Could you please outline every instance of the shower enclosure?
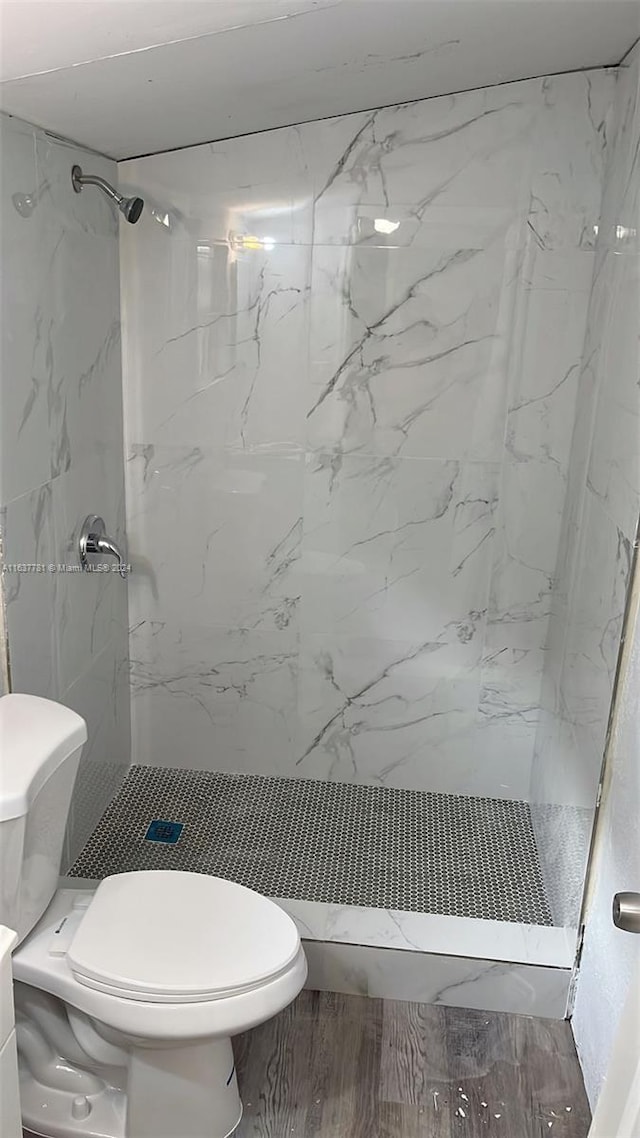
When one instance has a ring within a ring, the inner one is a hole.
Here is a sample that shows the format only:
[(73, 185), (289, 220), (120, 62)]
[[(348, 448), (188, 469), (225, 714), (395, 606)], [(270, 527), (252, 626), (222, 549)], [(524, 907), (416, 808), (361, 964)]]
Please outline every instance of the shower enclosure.
[[(518, 83), (313, 123), (122, 163), (119, 182), (151, 203), (147, 222), (121, 235), (129, 537), (134, 765), (117, 809), (146, 819), (150, 793), (159, 814), (186, 822), (193, 838), (170, 854), (283, 897), (308, 937), (312, 971), (329, 986), (430, 998), (455, 985), (459, 1001), (485, 1006), (499, 975), (504, 1006), (562, 1014), (565, 1006), (637, 518), (637, 405), (629, 406), (637, 359), (637, 234), (635, 229), (638, 62), (633, 56), (620, 75), (602, 70)], [(126, 857), (137, 865), (168, 856), (137, 836)], [(628, 440), (623, 469), (611, 442), (623, 417)], [(96, 873), (99, 843), (75, 869)]]
[[(119, 190), (146, 205), (138, 224), (120, 229), (133, 768), (71, 871), (79, 877), (161, 866), (220, 873), (277, 897), (299, 922), (316, 987), (558, 1016), (566, 1009), (639, 511), (638, 290), (640, 59), (637, 47), (622, 66), (525, 81), (320, 121), (119, 163)], [(147, 837), (150, 820), (183, 824), (163, 831), (165, 843)]]

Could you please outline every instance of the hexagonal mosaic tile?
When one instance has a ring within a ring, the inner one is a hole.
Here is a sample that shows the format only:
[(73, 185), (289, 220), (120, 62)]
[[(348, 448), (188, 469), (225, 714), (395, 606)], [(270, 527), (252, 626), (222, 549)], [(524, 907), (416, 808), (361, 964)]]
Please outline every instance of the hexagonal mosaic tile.
[[(94, 878), (131, 870), (168, 868), (214, 874), (233, 880), (271, 897), (548, 925), (552, 925), (527, 802), (432, 793), (322, 781), (134, 766), (70, 872), (71, 876)], [(169, 844), (144, 838), (153, 820), (183, 824), (178, 841)]]

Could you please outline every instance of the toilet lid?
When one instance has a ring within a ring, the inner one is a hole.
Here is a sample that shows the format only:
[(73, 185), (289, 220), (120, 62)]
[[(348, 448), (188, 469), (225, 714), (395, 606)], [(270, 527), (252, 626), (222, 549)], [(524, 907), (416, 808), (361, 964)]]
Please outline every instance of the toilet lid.
[(87, 985), (127, 998), (153, 1002), (194, 1002), (214, 999), (252, 989), (286, 970), (300, 950), (299, 934), (292, 919), (271, 900), (242, 886), (217, 877), (178, 871), (141, 871), (110, 876), (102, 881), (68, 948), (67, 960), (76, 978)]

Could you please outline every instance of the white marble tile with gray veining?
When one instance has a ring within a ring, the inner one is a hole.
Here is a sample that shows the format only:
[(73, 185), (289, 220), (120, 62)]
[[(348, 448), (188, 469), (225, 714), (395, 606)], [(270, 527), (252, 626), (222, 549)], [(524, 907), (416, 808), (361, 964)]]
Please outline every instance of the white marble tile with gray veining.
[(302, 140), (315, 157), (309, 159), (314, 169), (316, 212), (333, 202), (363, 204), (398, 201), (411, 204), (415, 215), (419, 220), (431, 204), (511, 207), (521, 200), (522, 178), (527, 176), (527, 156), (542, 97), (542, 82), (535, 80), (395, 106), (305, 126)]
[(300, 731), (295, 769), (301, 775), (350, 781), (376, 782), (388, 786), (442, 788), (442, 774), (449, 788), (456, 780), (455, 764), (450, 761), (456, 743), (467, 742), (476, 718), (480, 682), (479, 647), (473, 643), (400, 642), (377, 639), (356, 639), (317, 634), (303, 637), (301, 647), (299, 703)]
[(509, 255), (503, 233), (487, 248), (464, 248), (461, 237), (448, 249), (319, 248), (314, 254), (310, 309), (311, 371), (307, 415), (309, 449), (427, 458), (442, 457), (497, 460), (501, 452), (506, 381), (504, 348), (499, 321), (504, 280), (508, 276)]
[[(66, 841), (66, 861), (72, 860), (116, 789), (130, 759), (126, 582), (110, 575), (79, 573), (78, 538), (83, 519), (91, 512), (104, 515), (109, 531), (125, 548), (118, 252), (118, 214), (99, 191), (73, 192), (69, 175), (75, 162), (115, 183), (116, 164), (12, 118), (0, 116), (3, 155), (2, 182), (2, 374), (12, 378), (1, 392), (0, 499), (3, 503), (3, 551), (6, 567), (2, 584), (7, 613), (7, 635), (12, 689), (66, 701), (89, 723), (89, 740), (84, 749)], [(38, 570), (19, 573), (11, 571), (11, 562), (33, 563)]]
[(124, 472), (113, 469), (112, 459), (99, 453), (59, 477), (52, 484), (56, 547), (55, 560), (58, 565), (56, 615), (58, 685), (60, 690), (66, 690), (75, 679), (87, 670), (93, 659), (115, 638), (128, 634), (127, 583), (119, 574), (117, 561), (113, 558), (105, 559), (106, 572), (82, 572), (79, 553), (80, 532), (85, 519), (99, 508), (109, 534), (117, 543), (126, 557), (127, 549), (124, 521)]
[(75, 859), (99, 820), (105, 808), (115, 795), (127, 771), (130, 760), (130, 722), (128, 661), (125, 655), (115, 650), (113, 644), (109, 644), (94, 659), (87, 670), (60, 696), (60, 701), (82, 715), (87, 724), (88, 738), (83, 750), (67, 825), (66, 854), (70, 864)]
[(574, 423), (577, 392), (583, 354), (587, 309), (587, 292), (593, 269), (593, 254), (588, 252), (574, 254), (574, 265), (566, 265), (565, 250), (561, 255), (542, 252), (531, 242), (524, 261), (525, 273), (516, 303), (517, 310), (513, 318), (506, 438), (507, 453), (512, 461), (523, 463), (533, 461), (553, 463), (563, 474), (567, 471)]
[(455, 461), (413, 461), (320, 454), (308, 456), (306, 467), (302, 555), (295, 574), (300, 580), (302, 626), (309, 632), (329, 632), (372, 639), (466, 642), (474, 638), (487, 606), (497, 492), (497, 467), (491, 464), (461, 464)]
[(512, 964), (454, 956), (414, 953), (351, 945), (304, 941), (309, 968), (307, 986), (313, 989), (345, 992), (375, 998), (418, 1001), (428, 1003), (556, 1018), (565, 1018), (571, 970)]
[(145, 621), (133, 626), (130, 639), (132, 715), (135, 761), (174, 768), (182, 763), (189, 769), (209, 769), (286, 775), (295, 773), (294, 754), (296, 711), (297, 645), (291, 630), (264, 632), (219, 629), (198, 625), (169, 624), (161, 621)]
[[(11, 274), (11, 289), (3, 289), (3, 324), (12, 329), (4, 344), (3, 363), (15, 380), (3, 394), (3, 429), (7, 431), (3, 453), (12, 459), (3, 463), (2, 492), (4, 502), (67, 471), (74, 462), (121, 447), (122, 421), (117, 225), (112, 209), (101, 194), (76, 195), (68, 191), (71, 163), (86, 159), (86, 153), (13, 119), (2, 118), (3, 149), (13, 160), (3, 164), (3, 256), (9, 265), (16, 263), (16, 271)], [(95, 172), (114, 180), (115, 164), (93, 155)], [(29, 471), (21, 471), (28, 455)]]
[(533, 460), (521, 463), (508, 458), (503, 465), (495, 547), (495, 558), (492, 574), (488, 621), (490, 647), (543, 648), (545, 644), (559, 541), (562, 523), (565, 477), (555, 463)]
[(58, 696), (56, 620), (51, 617), (56, 613), (59, 600), (60, 576), (50, 568), (57, 563), (52, 485), (47, 484), (12, 501), (2, 510), (1, 517), (3, 569), (1, 583), (3, 590), (10, 673), (12, 689), (51, 698)]
[(484, 715), (500, 720), (513, 717), (521, 719), (525, 724), (536, 722), (539, 708), (541, 680), (544, 661), (544, 649), (520, 649), (509, 647), (491, 650), (487, 644), (482, 662), (482, 686), (480, 696), (480, 706)]
[(602, 755), (604, 744), (631, 568), (632, 545), (610, 519), (595, 496), (587, 490), (579, 570), (575, 581), (565, 648), (565, 663), (562, 682), (562, 695), (570, 721), (588, 730), (594, 751)]
[(359, 945), (410, 952), (423, 952), (464, 956), (564, 968), (572, 966), (575, 947), (575, 933), (562, 927), (539, 926), (510, 922), (353, 906), (277, 898), (276, 902), (294, 919), (302, 937), (307, 940)]
[[(635, 540), (640, 508), (640, 367), (640, 255), (620, 250), (619, 256), (610, 251), (602, 271), (607, 274), (610, 293), (609, 321), (603, 332), (602, 354), (606, 359), (606, 371), (600, 391), (588, 473), (588, 484), (614, 522), (629, 540)], [(640, 229), (640, 211), (636, 222)]]
[(613, 121), (604, 121), (608, 144), (592, 291), (590, 299), (554, 591), (531, 783), (532, 812), (543, 870), (555, 918), (577, 923), (588, 844), (602, 762), (639, 506), (638, 447), (638, 247), (640, 178), (637, 169), (640, 104), (638, 97), (638, 52), (632, 54), (618, 76)]
[[(287, 716), (297, 773), (522, 798), (528, 786), (565, 491), (613, 84), (612, 74), (600, 71), (524, 82), (346, 116), (124, 164), (125, 183), (148, 195), (152, 209), (137, 231), (123, 233), (127, 428), (130, 440), (129, 521), (136, 572), (131, 583), (133, 621), (165, 621), (295, 637), (296, 689)], [(192, 658), (179, 647), (180, 664), (195, 677), (206, 660), (199, 647)], [(169, 646), (162, 664), (177, 679), (178, 660)], [(170, 550), (162, 539), (167, 526), (179, 536)], [(237, 706), (237, 730), (243, 738), (245, 706)]]
[[(309, 247), (275, 246), (256, 237), (241, 247), (225, 234), (216, 239), (202, 235), (197, 241), (169, 237), (157, 226), (136, 236), (135, 257), (145, 256), (154, 275), (166, 280), (164, 304), (158, 304), (157, 291), (145, 288), (140, 280), (136, 295), (136, 334), (142, 336), (138, 395), (128, 405), (128, 433), (131, 441), (229, 448), (245, 451), (283, 452), (301, 450), (304, 440), (304, 384), (308, 347)], [(124, 244), (123, 262), (126, 267), (135, 253)]]
[(594, 248), (600, 216), (601, 196), (616, 79), (614, 70), (599, 69), (576, 74), (549, 76), (541, 81), (542, 108), (537, 121), (534, 142), (535, 160), (531, 175), (528, 221), (537, 243), (545, 249)]
[(130, 585), (132, 620), (178, 621), (197, 626), (203, 622), (227, 628), (281, 630), (295, 626), (300, 586), (293, 571), (299, 555), (302, 525), (302, 458), (295, 455), (256, 455), (213, 451), (198, 447), (135, 446), (129, 460), (129, 519), (133, 573)]
[(1, 199), (1, 218), (0, 237), (3, 265), (16, 267), (8, 287), (9, 273), (3, 273), (1, 363), (3, 376), (13, 376), (13, 382), (3, 384), (0, 424), (3, 456), (11, 455), (11, 461), (3, 461), (0, 473), (0, 501), (5, 503), (46, 482), (50, 477), (48, 412), (46, 394), (46, 379), (40, 364), (38, 342), (42, 333), (44, 297), (40, 269), (38, 219), (35, 209), (40, 203), (34, 133), (27, 125), (0, 114), (0, 141), (3, 157), (0, 175)]

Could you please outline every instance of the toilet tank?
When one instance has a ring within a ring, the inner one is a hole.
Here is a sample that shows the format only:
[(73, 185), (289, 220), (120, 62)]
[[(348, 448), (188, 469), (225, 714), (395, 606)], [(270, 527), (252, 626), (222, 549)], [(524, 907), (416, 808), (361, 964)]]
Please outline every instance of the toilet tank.
[(0, 924), (15, 930), (22, 941), (45, 910), (57, 887), (62, 847), (72, 792), (82, 748), (87, 736), (85, 721), (68, 708), (43, 698), (19, 694), (0, 696)]

